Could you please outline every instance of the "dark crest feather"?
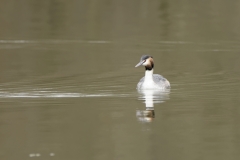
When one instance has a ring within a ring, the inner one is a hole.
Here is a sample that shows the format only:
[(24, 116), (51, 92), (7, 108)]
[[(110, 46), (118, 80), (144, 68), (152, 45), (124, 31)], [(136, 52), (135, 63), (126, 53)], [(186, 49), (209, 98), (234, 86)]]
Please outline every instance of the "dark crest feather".
[(153, 58), (153, 57), (148, 55), (144, 55), (140, 58), (140, 62), (141, 61), (148, 59), (149, 57)]

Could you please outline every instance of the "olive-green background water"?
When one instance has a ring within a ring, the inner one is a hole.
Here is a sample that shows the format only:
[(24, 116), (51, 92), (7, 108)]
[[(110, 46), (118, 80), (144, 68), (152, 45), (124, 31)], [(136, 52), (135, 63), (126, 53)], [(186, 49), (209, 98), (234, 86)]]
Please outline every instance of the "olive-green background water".
[[(41, 159), (74, 160), (78, 159), (99, 160), (144, 160), (148, 159), (181, 160), (235, 160), (240, 158), (240, 115), (239, 103), (240, 93), (240, 1), (212, 0), (208, 1), (150, 0), (134, 0), (130, 1), (116, 0), (72, 0), (68, 1), (58, 0), (39, 1), (35, 0), (1, 0), (0, 5), (0, 159), (8, 160), (25, 159)], [(170, 92), (157, 94), (150, 93), (137, 93), (136, 84), (144, 74), (144, 68), (134, 68), (143, 54), (153, 55), (155, 64), (154, 72), (162, 75), (170, 81), (172, 87)], [(143, 113), (150, 113), (144, 102), (154, 100), (154, 108), (155, 117)]]

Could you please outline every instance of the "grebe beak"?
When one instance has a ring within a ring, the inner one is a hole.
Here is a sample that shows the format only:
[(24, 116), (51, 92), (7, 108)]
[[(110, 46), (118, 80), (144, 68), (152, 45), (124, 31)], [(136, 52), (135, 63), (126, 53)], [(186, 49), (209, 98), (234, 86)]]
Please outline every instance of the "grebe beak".
[(141, 61), (134, 67), (138, 67), (142, 65), (145, 61), (145, 60)]

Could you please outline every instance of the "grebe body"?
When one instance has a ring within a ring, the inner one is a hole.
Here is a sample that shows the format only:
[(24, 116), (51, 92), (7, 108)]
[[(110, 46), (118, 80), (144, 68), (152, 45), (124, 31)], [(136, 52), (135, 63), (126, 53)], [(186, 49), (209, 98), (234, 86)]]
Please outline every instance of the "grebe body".
[(145, 89), (162, 89), (160, 90), (168, 89), (170, 88), (170, 84), (168, 80), (162, 76), (158, 74), (153, 74), (153, 70), (154, 66), (153, 57), (148, 55), (143, 55), (140, 60), (140, 62), (134, 67), (145, 66), (145, 76), (141, 78), (138, 84), (137, 83), (137, 88), (138, 90)]

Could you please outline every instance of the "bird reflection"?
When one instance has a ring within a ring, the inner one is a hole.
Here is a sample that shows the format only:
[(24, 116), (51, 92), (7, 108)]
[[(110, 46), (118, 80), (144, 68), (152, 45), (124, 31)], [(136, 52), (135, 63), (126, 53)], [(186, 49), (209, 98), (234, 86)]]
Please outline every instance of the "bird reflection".
[(169, 99), (169, 97), (170, 89), (166, 90), (138, 90), (139, 96), (139, 98), (137, 99), (144, 101), (146, 107), (145, 110), (136, 110), (136, 115), (139, 121), (144, 122), (152, 122), (155, 117), (154, 104), (157, 103), (162, 103), (168, 99)]

